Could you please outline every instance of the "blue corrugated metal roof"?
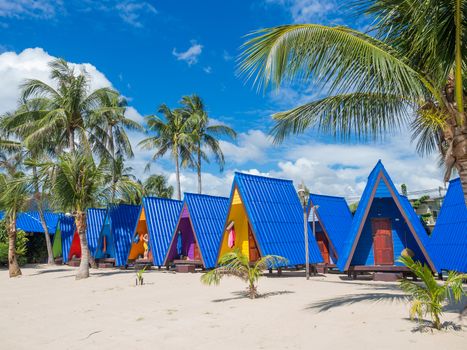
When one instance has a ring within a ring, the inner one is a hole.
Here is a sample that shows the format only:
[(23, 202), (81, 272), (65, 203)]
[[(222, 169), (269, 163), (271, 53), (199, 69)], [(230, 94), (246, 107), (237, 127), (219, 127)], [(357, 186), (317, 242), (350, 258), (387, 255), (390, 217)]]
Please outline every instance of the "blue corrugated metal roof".
[(74, 235), (76, 228), (74, 217), (62, 214), (61, 214), (59, 218), (60, 231), (61, 237), (62, 247), (62, 251), (63, 263), (67, 263), (69, 259), (69, 255)]
[[(290, 265), (300, 265), (305, 263), (305, 255), (303, 210), (292, 181), (252, 175), (241, 173), (235, 173), (231, 199), (236, 185), (247, 214), (261, 254), (266, 255), (278, 255), (287, 258)], [(324, 262), (313, 235), (309, 233), (309, 263), (316, 263)]]
[(177, 200), (153, 197), (143, 197), (143, 203), (149, 234), (150, 236), (149, 243), (153, 258), (153, 264), (157, 266), (162, 266), (169, 247), (171, 238), (177, 222), (182, 206), (182, 202)]
[(435, 227), (428, 244), (430, 253), (434, 261), (437, 271), (450, 270), (467, 273), (467, 208), (464, 201), (464, 195), (460, 179), (455, 179), (450, 182), (448, 190), (437, 219)]
[(107, 209), (92, 208), (88, 208), (86, 214), (86, 235), (88, 242), (89, 249), (90, 253), (94, 256), (97, 246), (99, 234), (103, 226), (106, 214)]
[(128, 255), (131, 247), (133, 235), (138, 221), (141, 209), (141, 206), (124, 204), (114, 205), (109, 205), (108, 213), (110, 221), (110, 228), (115, 251), (115, 266), (126, 266)]
[[(45, 233), (41, 223), (39, 213), (36, 211), (30, 211), (28, 212), (22, 212), (18, 214), (17, 219), (17, 229), (20, 229), (26, 232), (37, 233)], [(44, 217), (50, 234), (55, 234), (57, 227), (59, 218), (59, 214), (50, 212), (44, 212)]]
[(317, 218), (327, 236), (330, 243), (335, 249), (338, 259), (341, 254), (344, 242), (352, 224), (353, 217), (345, 199), (341, 197), (314, 194), (310, 194), (308, 210), (310, 214), (310, 221), (311, 219), (311, 206), (318, 206), (316, 213)]
[[(425, 230), (422, 225), (413, 208), (410, 204), (406, 197), (400, 195), (381, 161), (378, 162), (368, 177), (367, 184), (361, 198), (352, 222), (352, 225), (343, 246), (341, 255), (338, 260), (337, 265), (341, 271), (347, 271), (353, 256), (357, 242), (366, 220), (368, 211), (372, 204), (374, 198), (392, 198), (396, 203), (399, 203), (405, 215), (408, 219), (407, 225), (412, 226), (414, 238), (418, 239), (420, 247), (426, 251), (427, 236)], [(432, 268), (435, 268), (428, 254), (424, 254), (425, 258)]]
[[(229, 199), (225, 197), (220, 197), (200, 194), (184, 193), (184, 203), (187, 207), (189, 216), (203, 261), (205, 269), (215, 267), (219, 248), (221, 242), (229, 204)], [(178, 244), (174, 239), (177, 235), (177, 228), (175, 228), (172, 238), (172, 244)]]

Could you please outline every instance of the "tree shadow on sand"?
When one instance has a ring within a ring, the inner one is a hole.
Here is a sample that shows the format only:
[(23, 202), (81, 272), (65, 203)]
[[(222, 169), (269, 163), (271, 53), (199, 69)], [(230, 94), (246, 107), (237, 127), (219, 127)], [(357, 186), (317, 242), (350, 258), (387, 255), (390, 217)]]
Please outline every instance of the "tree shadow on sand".
[(366, 293), (362, 294), (357, 294), (341, 296), (320, 301), (312, 304), (304, 309), (311, 310), (316, 310), (319, 312), (323, 312), (331, 310), (331, 309), (345, 306), (363, 302), (377, 303), (380, 302), (399, 302), (406, 301), (406, 296), (402, 294), (386, 293)]
[[(249, 299), (249, 295), (247, 291), (238, 291), (231, 293), (236, 296), (228, 298), (216, 299), (215, 299), (211, 301), (216, 303), (229, 301), (243, 299)], [(260, 294), (255, 298), (257, 299), (261, 299), (279, 295), (287, 294), (291, 294), (295, 292), (289, 291), (274, 291), (276, 292), (271, 292)]]

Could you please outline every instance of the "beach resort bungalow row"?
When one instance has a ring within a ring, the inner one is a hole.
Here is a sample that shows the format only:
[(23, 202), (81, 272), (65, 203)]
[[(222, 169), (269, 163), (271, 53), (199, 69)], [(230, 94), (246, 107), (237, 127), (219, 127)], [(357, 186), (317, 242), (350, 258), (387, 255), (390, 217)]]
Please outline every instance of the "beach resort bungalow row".
[[(246, 174), (237, 172), (234, 177), (227, 217), (222, 238), (218, 249), (217, 262), (224, 253), (238, 249), (253, 262), (266, 255), (280, 255), (288, 260), (287, 266), (305, 265), (304, 223), (302, 206), (292, 182), (293, 181)], [(309, 238), (309, 264), (315, 264), (323, 262), (318, 246), (314, 238), (310, 233)]]
[(195, 267), (208, 268), (212, 268), (216, 266), (217, 255), (224, 228), (229, 202), (228, 198), (200, 194), (186, 193), (184, 195), (183, 206), (171, 238), (170, 244), (164, 261), (164, 265), (176, 265), (178, 271), (188, 272), (189, 271), (194, 271)]
[(406, 254), (427, 265), (435, 272), (435, 267), (432, 260), (427, 251), (428, 236), (419, 218), (407, 198), (399, 194), (383, 165), (380, 160), (369, 175), (368, 180), (352, 222), (352, 226), (342, 245), (337, 264), (340, 271), (345, 271), (355, 278), (358, 273), (367, 271), (387, 273), (381, 278), (388, 277), (392, 273), (404, 273), (409, 270), (397, 260), (402, 254)]

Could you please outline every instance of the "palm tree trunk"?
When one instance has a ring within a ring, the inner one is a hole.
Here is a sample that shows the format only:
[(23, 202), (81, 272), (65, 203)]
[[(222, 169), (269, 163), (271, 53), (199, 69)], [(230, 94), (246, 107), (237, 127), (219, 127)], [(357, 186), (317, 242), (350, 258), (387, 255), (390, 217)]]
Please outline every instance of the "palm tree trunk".
[(53, 251), (48, 228), (46, 222), (43, 211), (42, 203), (43, 199), (42, 194), (39, 190), (37, 171), (37, 169), (34, 165), (32, 168), (34, 180), (34, 184), (36, 196), (41, 196), (37, 199), (38, 209), (39, 215), (42, 227), (43, 227), (46, 245), (48, 258), (47, 264), (53, 265), (54, 263)]
[(8, 259), (9, 277), (16, 277), (22, 275), (17, 259), (16, 252), (16, 241), (17, 237), (16, 224), (16, 218), (9, 220), (8, 227), (8, 238), (9, 240)]
[(178, 200), (181, 200), (181, 192), (180, 173), (180, 168), (179, 159), (179, 155), (178, 148), (175, 155), (176, 168), (176, 172), (177, 190), (177, 196)]
[(75, 149), (74, 137), (75, 135), (74, 129), (71, 129), (69, 132), (69, 145), (70, 151), (74, 151)]
[(462, 134), (455, 136), (452, 142), (452, 154), (456, 162), (455, 165), (457, 169), (461, 182), (464, 196), (464, 200), (467, 207), (467, 133), (462, 133)]
[(197, 167), (198, 185), (198, 193), (201, 194), (202, 192), (202, 187), (201, 168), (201, 155), (200, 144), (198, 144), (198, 148), (197, 155), (198, 159), (197, 160)]
[(80, 239), (81, 251), (81, 259), (79, 268), (76, 277), (77, 280), (87, 278), (89, 277), (89, 250), (87, 242), (86, 233), (86, 216), (85, 212), (78, 211), (76, 215), (76, 223), (78, 234)]

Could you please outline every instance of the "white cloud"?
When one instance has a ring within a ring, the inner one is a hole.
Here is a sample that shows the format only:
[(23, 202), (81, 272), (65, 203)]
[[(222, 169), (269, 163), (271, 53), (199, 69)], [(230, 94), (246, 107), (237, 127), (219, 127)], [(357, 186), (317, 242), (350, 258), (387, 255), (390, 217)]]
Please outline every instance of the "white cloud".
[(212, 67), (210, 66), (205, 66), (207, 67), (203, 67), (203, 71), (207, 74), (211, 74), (212, 72)]
[(28, 17), (31, 18), (45, 19), (49, 19), (55, 17), (57, 10), (61, 8), (63, 4), (61, 0), (0, 0), (0, 17), (9, 18), (16, 18), (20, 19)]
[(279, 5), (285, 8), (292, 18), (295, 23), (302, 23), (317, 22), (329, 17), (330, 13), (334, 13), (337, 9), (337, 5), (335, 0), (265, 0), (265, 4), (270, 4)]
[[(50, 70), (48, 63), (55, 58), (41, 48), (31, 48), (23, 50), (20, 54), (11, 51), (0, 54), (0, 114), (16, 109), (21, 85), (26, 79), (39, 79), (49, 84), (53, 84), (49, 76)], [(110, 81), (90, 63), (85, 63), (81, 64), (71, 64), (77, 70), (85, 69), (89, 75), (91, 80), (91, 89), (95, 89), (112, 85)]]
[(124, 21), (129, 24), (140, 29), (143, 25), (141, 21), (141, 17), (145, 14), (152, 14), (154, 15), (158, 13), (155, 7), (148, 2), (126, 1), (121, 1), (116, 4), (116, 8), (120, 17)]
[(180, 60), (184, 61), (190, 66), (197, 63), (198, 59), (202, 52), (203, 46), (194, 41), (195, 40), (191, 41), (191, 45), (186, 51), (182, 52), (177, 52), (176, 48), (173, 49), (172, 54), (178, 59), (176, 60)]
[(271, 149), (272, 145), (271, 141), (266, 134), (259, 130), (250, 130), (245, 133), (240, 133), (237, 137), (237, 144), (221, 140), (220, 145), (224, 154), (227, 163), (242, 164), (252, 161), (260, 163), (264, 163), (268, 160), (267, 151)]
[(222, 56), (225, 61), (231, 61), (234, 57), (226, 50), (223, 51), (223, 56)]
[(140, 124), (141, 125), (145, 122), (144, 118), (134, 107), (130, 106), (128, 107), (127, 107), (125, 115), (126, 115), (126, 117)]

